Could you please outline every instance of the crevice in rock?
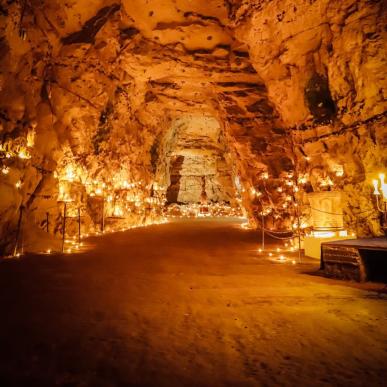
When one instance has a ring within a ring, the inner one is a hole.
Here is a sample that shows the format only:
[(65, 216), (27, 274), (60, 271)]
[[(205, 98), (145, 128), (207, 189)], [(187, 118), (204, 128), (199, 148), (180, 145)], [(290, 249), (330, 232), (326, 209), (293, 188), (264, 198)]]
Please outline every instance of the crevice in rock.
[(120, 4), (113, 4), (113, 5), (105, 7), (99, 10), (97, 14), (86, 22), (80, 31), (75, 32), (61, 39), (64, 45), (76, 44), (81, 43), (94, 43), (94, 39), (96, 35), (108, 20), (110, 16), (120, 10), (121, 6)]

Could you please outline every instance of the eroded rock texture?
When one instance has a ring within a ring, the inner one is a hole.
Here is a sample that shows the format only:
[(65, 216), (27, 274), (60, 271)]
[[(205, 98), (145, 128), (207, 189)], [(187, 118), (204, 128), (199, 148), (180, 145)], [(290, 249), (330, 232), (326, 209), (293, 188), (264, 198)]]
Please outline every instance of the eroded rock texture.
[[(113, 222), (135, 224), (146, 223), (160, 216), (163, 203), (208, 201), (236, 203), (239, 196), (253, 223), (264, 210), (269, 226), (287, 231), (294, 222), (296, 201), (306, 223), (310, 211), (305, 193), (334, 188), (343, 192), (346, 228), (361, 235), (380, 234), (378, 214), (371, 199), (370, 179), (386, 166), (386, 122), (385, 37), (386, 13), (383, 1), (278, 0), (222, 1), (155, 0), (89, 1), (35, 0), (0, 2), (0, 160), (2, 171), (0, 178), (0, 250), (3, 254), (12, 251), (22, 208), (22, 222), (30, 235), (60, 236), (63, 225), (63, 202), (69, 200), (70, 217), (81, 208), (83, 230), (99, 230), (101, 221), (101, 197), (108, 218)], [(69, 232), (75, 232), (76, 224), (69, 223)]]
[(371, 208), (369, 183), (378, 170), (383, 171), (386, 165), (386, 76), (386, 9), (383, 1), (341, 1), (318, 0), (314, 1), (251, 1), (233, 6), (233, 18), (237, 36), (248, 44), (252, 63), (268, 89), (269, 99), (274, 103), (286, 126), (292, 128), (297, 173), (309, 172), (313, 189), (317, 190), (323, 174), (331, 178), (335, 188), (345, 192), (345, 219), (361, 235), (377, 232), (378, 222), (371, 221), (379, 216)]

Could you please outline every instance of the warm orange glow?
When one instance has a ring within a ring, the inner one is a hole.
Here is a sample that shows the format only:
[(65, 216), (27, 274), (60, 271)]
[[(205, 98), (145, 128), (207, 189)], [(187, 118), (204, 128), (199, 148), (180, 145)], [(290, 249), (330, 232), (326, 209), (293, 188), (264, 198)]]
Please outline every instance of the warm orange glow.
[(25, 149), (23, 148), (21, 148), (18, 153), (18, 157), (21, 159), (30, 159), (31, 157), (30, 153)]

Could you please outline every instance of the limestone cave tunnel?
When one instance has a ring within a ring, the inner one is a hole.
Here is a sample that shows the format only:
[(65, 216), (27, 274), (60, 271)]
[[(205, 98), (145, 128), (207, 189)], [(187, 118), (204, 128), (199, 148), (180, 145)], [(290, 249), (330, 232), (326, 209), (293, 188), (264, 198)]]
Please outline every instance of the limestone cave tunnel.
[(195, 0), (0, 0), (0, 386), (99, 386), (384, 386), (387, 379), (387, 219), (386, 38), (387, 8), (384, 0)]

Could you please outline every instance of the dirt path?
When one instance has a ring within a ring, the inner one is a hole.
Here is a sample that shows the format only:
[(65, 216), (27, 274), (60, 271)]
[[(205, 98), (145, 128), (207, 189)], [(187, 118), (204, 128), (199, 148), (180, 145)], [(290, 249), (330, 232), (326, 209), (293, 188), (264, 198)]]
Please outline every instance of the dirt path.
[(105, 236), (91, 241), (96, 245), (91, 251), (76, 255), (35, 257), (0, 264), (0, 386), (7, 386), (197, 386), (382, 386), (387, 377), (387, 299), (378, 298), (376, 293), (342, 282), (322, 278), (305, 273), (318, 269), (318, 263), (300, 265), (276, 264), (256, 254), (257, 240), (253, 233), (227, 222), (197, 221), (154, 226)]

